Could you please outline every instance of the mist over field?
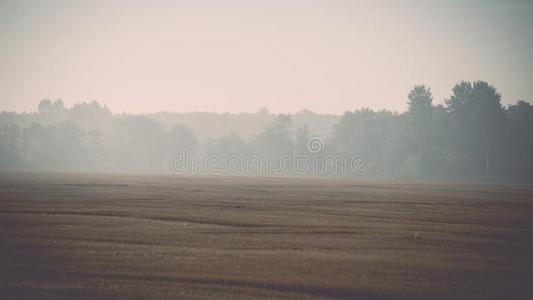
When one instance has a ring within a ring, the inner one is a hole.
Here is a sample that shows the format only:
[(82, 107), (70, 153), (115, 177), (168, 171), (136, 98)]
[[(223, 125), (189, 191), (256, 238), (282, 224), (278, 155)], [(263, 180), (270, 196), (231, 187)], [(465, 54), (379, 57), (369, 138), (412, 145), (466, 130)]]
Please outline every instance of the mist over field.
[(0, 299), (431, 299), (533, 299), (533, 59), (533, 2), (529, 0), (286, 0), (282, 1), (208, 0), (0, 0)]
[(417, 1), (295, 1), (251, 3), (233, 0), (225, 2), (195, 1), (112, 2), (100, 1), (3, 1), (0, 5), (0, 87), (0, 171), (192, 174), (199, 175), (327, 176), (372, 178), (530, 182), (533, 177), (533, 124), (532, 91), (533, 5), (527, 1)]
[(533, 106), (522, 100), (504, 107), (501, 103), (501, 96), (496, 88), (483, 81), (463, 82), (457, 84), (444, 105), (434, 105), (430, 87), (418, 84), (406, 95), (408, 110), (401, 113), (384, 110), (361, 109), (347, 112), (342, 115), (326, 115), (304, 110), (294, 114), (272, 114), (265, 107), (254, 113), (193, 113), (115, 114), (97, 102), (75, 104), (66, 108), (62, 100), (42, 100), (34, 113), (12, 113), (4, 112), (0, 114), (0, 167), (6, 171), (23, 171), (143, 173), (206, 175), (303, 176), (325, 176), (403, 179), (480, 180), (530, 182), (533, 177)]

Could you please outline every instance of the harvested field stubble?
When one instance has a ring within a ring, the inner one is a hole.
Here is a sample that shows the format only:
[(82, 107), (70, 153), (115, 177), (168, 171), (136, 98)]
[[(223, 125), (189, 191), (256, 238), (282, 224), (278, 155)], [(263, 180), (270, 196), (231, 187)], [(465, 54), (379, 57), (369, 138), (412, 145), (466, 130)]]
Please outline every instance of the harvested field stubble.
[(533, 187), (526, 185), (502, 185), (455, 183), (379, 182), (342, 179), (204, 177), (55, 174), (0, 174), (0, 299), (131, 299), (220, 298), (384, 299), (532, 299), (533, 255)]

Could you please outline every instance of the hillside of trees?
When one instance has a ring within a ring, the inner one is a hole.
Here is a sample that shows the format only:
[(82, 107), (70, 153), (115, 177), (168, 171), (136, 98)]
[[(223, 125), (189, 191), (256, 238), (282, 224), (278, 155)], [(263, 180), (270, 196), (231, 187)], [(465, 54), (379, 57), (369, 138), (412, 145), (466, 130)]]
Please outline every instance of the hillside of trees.
[[(17, 171), (175, 173), (175, 158), (186, 152), (190, 161), (198, 157), (219, 157), (195, 169), (183, 169), (184, 173), (209, 174), (208, 163), (224, 174), (230, 166), (223, 159), (232, 156), (242, 159), (258, 157), (268, 159), (272, 166), (254, 173), (258, 175), (357, 176), (373, 178), (513, 181), (524, 182), (533, 180), (533, 108), (530, 103), (522, 100), (504, 107), (497, 89), (484, 81), (462, 82), (456, 84), (444, 105), (434, 105), (430, 88), (423, 85), (415, 86), (407, 95), (408, 110), (402, 113), (364, 109), (347, 112), (342, 116), (322, 115), (307, 111), (289, 115), (276, 115), (263, 108), (256, 113), (227, 114), (205, 113), (162, 113), (141, 115), (115, 114), (96, 102), (77, 104), (67, 109), (61, 100), (43, 100), (38, 104), (37, 111), (29, 113), (1, 112), (0, 117), (0, 172)], [(362, 172), (337, 172), (331, 166), (319, 165), (317, 169), (298, 170), (294, 159), (283, 159), (301, 154), (306, 163), (312, 164), (317, 157), (351, 158), (356, 157), (364, 159)], [(321, 147), (318, 151), (309, 148), (312, 137), (320, 137)], [(248, 175), (253, 172), (242, 170), (235, 175)]]

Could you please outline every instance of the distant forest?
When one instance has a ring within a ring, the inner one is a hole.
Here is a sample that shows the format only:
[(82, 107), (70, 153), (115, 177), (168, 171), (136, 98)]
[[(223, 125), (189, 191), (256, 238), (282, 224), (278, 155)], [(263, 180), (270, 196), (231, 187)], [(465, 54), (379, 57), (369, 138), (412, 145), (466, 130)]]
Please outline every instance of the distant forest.
[[(365, 158), (364, 172), (344, 175), (394, 179), (479, 180), (529, 182), (533, 180), (533, 107), (523, 99), (504, 108), (501, 102), (501, 96), (495, 87), (483, 81), (469, 82), (462, 81), (454, 87), (444, 105), (434, 105), (430, 88), (423, 85), (415, 86), (407, 95), (408, 110), (402, 113), (364, 109), (346, 112), (343, 116), (317, 114), (306, 110), (293, 114), (271, 114), (265, 107), (256, 113), (229, 114), (205, 113), (161, 113), (137, 115), (113, 114), (105, 107), (96, 102), (77, 104), (67, 109), (61, 100), (43, 100), (38, 104), (37, 111), (29, 113), (4, 112), (0, 113), (0, 171), (65, 172), (172, 173), (172, 160), (186, 149), (191, 155), (219, 157), (234, 155), (245, 158), (258, 155), (277, 161), (283, 156), (295, 153)], [(288, 165), (283, 165), (283, 175), (305, 175), (340, 176), (331, 171), (297, 173)], [(320, 137), (324, 144), (319, 153), (311, 151), (308, 141), (313, 137)]]

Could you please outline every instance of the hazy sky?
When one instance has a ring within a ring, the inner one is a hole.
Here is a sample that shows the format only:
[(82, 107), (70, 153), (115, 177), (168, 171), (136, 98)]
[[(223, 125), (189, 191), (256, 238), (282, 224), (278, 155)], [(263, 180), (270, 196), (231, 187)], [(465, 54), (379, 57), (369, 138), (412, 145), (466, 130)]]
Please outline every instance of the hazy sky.
[(109, 106), (113, 112), (200, 111), (233, 112), (254, 111), (264, 105), (274, 112), (294, 112), (304, 108), (325, 113), (338, 113), (363, 107), (405, 111), (406, 94), (415, 83), (426, 83), (432, 87), (436, 102), (442, 102), (457, 81), (482, 79), (494, 84), (503, 94), (504, 103), (512, 103), (519, 99), (533, 100), (533, 1), (430, 1), (426, 0), (398, 1), (314, 1), (308, 0), (222, 1), (186, 0), (180, 1), (10, 1), (0, 0), (0, 110), (33, 111), (41, 98), (62, 98), (68, 106), (81, 101), (96, 100)]

